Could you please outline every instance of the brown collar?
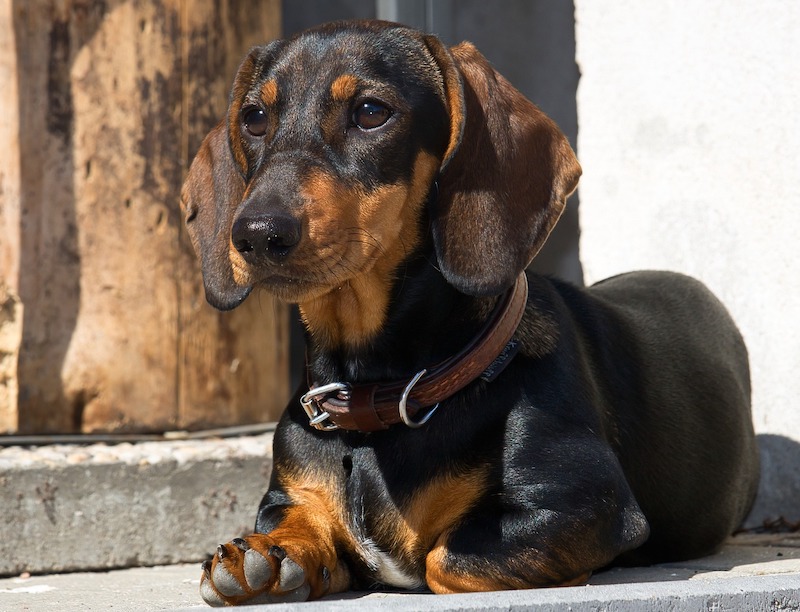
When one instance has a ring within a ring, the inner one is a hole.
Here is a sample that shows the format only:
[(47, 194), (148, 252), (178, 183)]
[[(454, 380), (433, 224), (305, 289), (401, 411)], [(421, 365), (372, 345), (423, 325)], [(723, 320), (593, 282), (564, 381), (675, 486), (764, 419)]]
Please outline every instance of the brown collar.
[[(368, 432), (386, 429), (390, 426), (402, 422), (411, 427), (419, 427), (427, 421), (441, 402), (450, 397), (478, 378), (490, 381), (494, 379), (516, 353), (517, 345), (512, 338), (523, 316), (527, 301), (528, 285), (525, 273), (518, 277), (514, 286), (501, 297), (483, 328), (461, 352), (427, 370), (422, 370), (409, 380), (354, 385), (337, 382), (321, 386), (311, 385), (311, 390), (300, 399), (313, 427), (326, 431), (340, 429)], [(414, 419), (422, 409), (433, 406), (421, 416)]]

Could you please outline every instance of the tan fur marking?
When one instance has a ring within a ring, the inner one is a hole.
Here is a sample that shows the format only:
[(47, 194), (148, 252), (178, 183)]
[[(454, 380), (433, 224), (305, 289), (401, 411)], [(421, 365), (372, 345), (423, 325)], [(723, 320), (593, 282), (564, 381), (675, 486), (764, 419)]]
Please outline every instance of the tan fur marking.
[[(298, 475), (296, 479), (283, 474), (280, 479), (294, 505), (285, 509), (283, 518), (277, 527), (266, 536), (284, 548), (289, 556), (304, 568), (310, 580), (314, 577), (311, 597), (315, 598), (328, 593), (340, 592), (350, 588), (350, 571), (344, 563), (339, 563), (336, 548), (343, 544), (353, 549), (355, 543), (341, 513), (344, 504), (338, 489), (317, 482), (307, 474)], [(331, 573), (330, 588), (324, 593), (321, 582), (321, 566), (327, 567)]]
[(442, 159), (442, 168), (446, 167), (455, 154), (461, 143), (465, 124), (465, 105), (461, 77), (457, 67), (451, 54), (464, 47), (475, 48), (470, 43), (464, 42), (448, 51), (436, 37), (428, 35), (425, 39), (430, 51), (442, 74), (444, 87), (444, 97), (450, 116), (450, 137), (448, 146)]
[(231, 241), (229, 240), (228, 245), (229, 247), (228, 254), (234, 281), (237, 285), (244, 286), (249, 286), (252, 282), (250, 273), (247, 264), (242, 257)]
[(261, 89), (261, 98), (265, 105), (269, 106), (273, 105), (277, 101), (278, 93), (278, 87), (275, 80), (271, 79), (264, 83)]
[[(312, 587), (311, 598), (317, 598), (326, 594), (338, 592), (349, 588), (349, 572), (344, 566), (339, 567), (335, 544), (339, 537), (337, 523), (327, 520), (329, 509), (325, 499), (306, 494), (301, 506), (286, 508), (284, 518), (277, 528), (270, 532), (269, 537), (285, 550), (288, 556), (304, 568), (307, 577)], [(322, 581), (322, 566), (329, 568), (331, 575), (330, 589), (325, 590)]]
[(339, 102), (347, 101), (353, 97), (358, 90), (358, 78), (352, 75), (347, 74), (337, 77), (333, 82), (330, 89), (333, 100)]
[[(514, 560), (509, 558), (510, 571), (505, 571), (502, 566), (493, 566), (487, 562), (485, 566), (475, 568), (474, 573), (467, 573), (459, 572), (448, 566), (448, 542), (453, 530), (449, 530), (441, 535), (426, 559), (426, 581), (428, 586), (434, 593), (443, 594), (496, 591), (502, 590), (532, 588), (546, 586), (556, 586), (554, 582), (519, 579), (516, 575), (528, 573), (514, 571)], [(535, 558), (524, 557), (519, 559), (520, 567), (529, 567), (533, 569), (532, 576), (540, 575)], [(532, 550), (532, 556), (537, 554)]]
[(584, 584), (590, 576), (591, 571), (572, 578), (566, 578), (557, 574), (550, 568), (543, 564), (544, 555), (532, 549), (519, 553), (518, 557), (508, 559), (503, 563), (507, 567), (491, 565), (488, 561), (482, 566), (477, 566), (472, 574), (455, 571), (448, 563), (448, 544), (453, 528), (440, 535), (426, 559), (426, 581), (428, 586), (434, 593), (443, 594), (478, 592), (558, 586), (570, 586)]
[(398, 184), (383, 186), (370, 192), (346, 189), (332, 177), (321, 173), (315, 175), (303, 185), (304, 194), (309, 204), (307, 209), (309, 238), (311, 245), (320, 245), (317, 255), (322, 259), (320, 273), (331, 272), (333, 286), (323, 294), (300, 300), (299, 307), (303, 319), (316, 341), (326, 346), (345, 344), (356, 346), (368, 341), (383, 326), (394, 273), (398, 265), (417, 245), (420, 237), (417, 221), (430, 184), (438, 167), (438, 161), (430, 155), (420, 154), (416, 161), (411, 185)]
[(403, 507), (397, 533), (399, 545), (410, 558), (418, 558), (430, 551), (442, 533), (448, 532), (454, 528), (480, 498), (485, 494), (488, 477), (488, 467), (482, 467), (463, 474), (449, 474), (440, 477), (415, 493), (409, 504)]
[(426, 561), (426, 582), (430, 590), (438, 594), (447, 594), (473, 592), (483, 592), (497, 590), (505, 590), (504, 585), (493, 583), (484, 576), (459, 575), (446, 571), (447, 548), (446, 544), (450, 534), (448, 531), (440, 537), (435, 546), (427, 556)]

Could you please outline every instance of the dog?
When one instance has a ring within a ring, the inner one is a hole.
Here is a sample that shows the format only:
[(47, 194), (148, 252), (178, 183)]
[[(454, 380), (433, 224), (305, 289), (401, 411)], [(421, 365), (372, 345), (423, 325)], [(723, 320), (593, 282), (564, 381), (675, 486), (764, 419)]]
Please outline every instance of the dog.
[(298, 305), (307, 333), (307, 377), (274, 431), (274, 468), (251, 535), (221, 545), (202, 569), (201, 596), (212, 606), (311, 599), (351, 589), (395, 588), (450, 593), (582, 584), (595, 571), (613, 564), (646, 564), (697, 557), (713, 552), (743, 521), (755, 495), (759, 470), (751, 417), (748, 355), (742, 337), (722, 304), (700, 282), (677, 273), (640, 271), (616, 276), (585, 289), (526, 272), (577, 185), (582, 170), (566, 138), (550, 119), (503, 78), (469, 42), (448, 49), (436, 38), (394, 23), (336, 22), (250, 50), (234, 79), (227, 116), (206, 138), (190, 168), (181, 199), (189, 234), (200, 259), (208, 303), (223, 311), (237, 307), (255, 287)]

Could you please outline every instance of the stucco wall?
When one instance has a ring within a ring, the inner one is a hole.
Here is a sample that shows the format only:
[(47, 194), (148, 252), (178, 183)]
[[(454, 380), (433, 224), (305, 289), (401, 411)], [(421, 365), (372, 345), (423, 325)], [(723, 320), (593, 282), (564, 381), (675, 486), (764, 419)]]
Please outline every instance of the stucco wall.
[(704, 280), (729, 307), (745, 336), (751, 356), (754, 419), (762, 446), (763, 480), (759, 503), (750, 522), (780, 515), (800, 520), (800, 307), (800, 257), (797, 253), (800, 223), (800, 4), (794, 0), (722, 0), (647, 2), (632, 0), (575, 0), (577, 60), (582, 75), (578, 90), (578, 152), (585, 172), (580, 185), (581, 257), (587, 284), (618, 272), (641, 268), (662, 268), (685, 272)]

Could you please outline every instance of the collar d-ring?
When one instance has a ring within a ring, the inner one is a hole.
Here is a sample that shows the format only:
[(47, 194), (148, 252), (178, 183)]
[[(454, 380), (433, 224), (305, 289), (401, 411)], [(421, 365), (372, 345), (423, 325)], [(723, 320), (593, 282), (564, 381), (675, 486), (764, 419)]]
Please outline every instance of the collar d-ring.
[(424, 425), (431, 417), (439, 406), (441, 404), (438, 402), (427, 411), (422, 417), (415, 421), (411, 419), (407, 412), (407, 401), (410, 393), (414, 386), (427, 371), (425, 368), (416, 374), (410, 381), (404, 389), (398, 404), (399, 416), (404, 424), (411, 428), (418, 428)]

